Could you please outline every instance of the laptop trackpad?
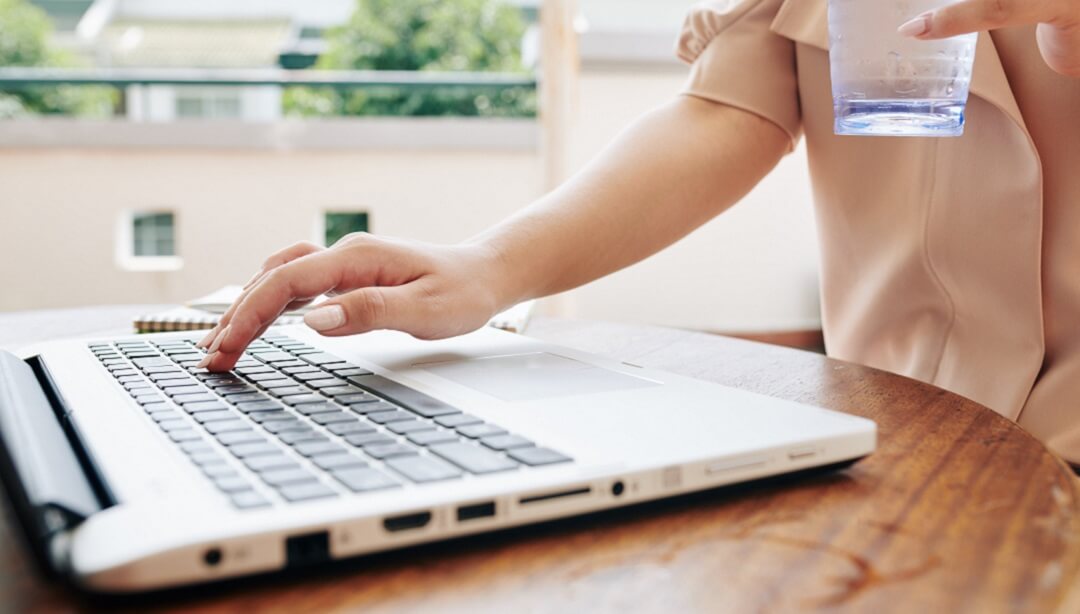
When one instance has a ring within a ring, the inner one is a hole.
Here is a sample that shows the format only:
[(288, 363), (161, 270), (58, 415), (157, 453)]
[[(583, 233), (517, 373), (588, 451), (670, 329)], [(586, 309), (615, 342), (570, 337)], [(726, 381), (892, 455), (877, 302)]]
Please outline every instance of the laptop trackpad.
[(499, 356), (413, 365), (446, 379), (505, 401), (526, 401), (557, 397), (606, 392), (663, 385), (659, 382), (618, 372), (550, 353), (537, 352), (524, 354)]

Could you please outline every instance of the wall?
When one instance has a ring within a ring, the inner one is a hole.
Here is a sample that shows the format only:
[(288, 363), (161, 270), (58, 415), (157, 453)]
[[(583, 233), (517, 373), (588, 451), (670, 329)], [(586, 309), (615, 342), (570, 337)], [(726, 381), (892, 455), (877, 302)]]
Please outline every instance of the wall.
[[(575, 317), (650, 323), (716, 331), (752, 333), (820, 329), (816, 238), (805, 152), (801, 147), (786, 159), (743, 201), (673, 247), (640, 264), (569, 294), (566, 306)], [(581, 168), (636, 116), (669, 100), (682, 87), (686, 70), (677, 64), (660, 62), (644, 65), (593, 62), (584, 66), (580, 83), (580, 106), (576, 123), (571, 129), (571, 168)]]
[[(307, 152), (142, 149), (132, 150), (49, 149), (0, 149), (0, 232), (0, 311), (88, 304), (181, 302), (227, 284), (245, 281), (269, 253), (301, 239), (314, 239), (322, 210), (358, 207), (370, 211), (373, 231), (446, 243), (466, 238), (533, 199), (542, 186), (536, 152), (475, 150)], [(129, 272), (115, 265), (116, 224), (126, 210), (167, 208), (177, 211), (179, 251), (185, 266), (178, 272)]]

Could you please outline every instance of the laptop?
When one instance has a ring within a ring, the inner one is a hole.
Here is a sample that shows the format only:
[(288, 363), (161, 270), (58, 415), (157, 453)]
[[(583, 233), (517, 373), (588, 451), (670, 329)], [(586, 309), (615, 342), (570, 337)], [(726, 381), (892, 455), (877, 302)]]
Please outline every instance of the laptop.
[(587, 513), (793, 472), (854, 462), (875, 450), (876, 428), (869, 420), (628, 364), (490, 328), (448, 340), (422, 341), (389, 330), (344, 338), (324, 338), (303, 326), (272, 328), (252, 345), (232, 373), (210, 373), (195, 366), (203, 356), (190, 332), (46, 343), (0, 356), (0, 476), (36, 559), (44, 570), (91, 592), (130, 593), (271, 572)]

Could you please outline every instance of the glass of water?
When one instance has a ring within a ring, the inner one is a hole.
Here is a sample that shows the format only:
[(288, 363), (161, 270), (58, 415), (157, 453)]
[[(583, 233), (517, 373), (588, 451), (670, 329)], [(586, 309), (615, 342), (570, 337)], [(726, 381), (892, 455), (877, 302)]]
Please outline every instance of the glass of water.
[(964, 113), (972, 72), (977, 34), (969, 34), (940, 40), (925, 41), (899, 35), (896, 29), (903, 23), (925, 12), (950, 4), (956, 0), (828, 0), (831, 75), (834, 101), (835, 133), (840, 135), (915, 136), (959, 136), (963, 133)]

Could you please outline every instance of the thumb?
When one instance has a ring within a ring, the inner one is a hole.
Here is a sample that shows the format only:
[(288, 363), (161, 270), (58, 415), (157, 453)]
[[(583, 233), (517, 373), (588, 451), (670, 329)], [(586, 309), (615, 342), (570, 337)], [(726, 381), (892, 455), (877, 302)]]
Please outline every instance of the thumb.
[(324, 302), (304, 316), (304, 323), (321, 334), (328, 336), (339, 336), (364, 333), (374, 330), (387, 329), (399, 330), (415, 335), (430, 323), (431, 318), (424, 308), (424, 302), (414, 287), (415, 283), (400, 286), (368, 287), (352, 291)]

